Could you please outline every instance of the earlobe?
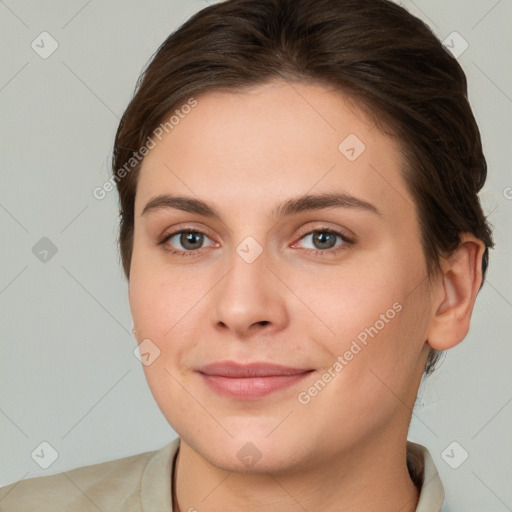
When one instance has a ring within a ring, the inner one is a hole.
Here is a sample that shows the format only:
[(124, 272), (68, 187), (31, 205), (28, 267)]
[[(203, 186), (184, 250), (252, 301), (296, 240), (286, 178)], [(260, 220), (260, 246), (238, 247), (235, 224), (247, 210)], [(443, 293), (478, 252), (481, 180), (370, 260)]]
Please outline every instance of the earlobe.
[(442, 275), (438, 278), (439, 296), (433, 306), (435, 313), (431, 320), (427, 335), (427, 342), (433, 348), (440, 351), (449, 349), (461, 342), (465, 337), (469, 330), (471, 316), (476, 298), (482, 281), (482, 273), (481, 266), (484, 249), (484, 243), (470, 234), (464, 234), (458, 247), (450, 256), (442, 261)]

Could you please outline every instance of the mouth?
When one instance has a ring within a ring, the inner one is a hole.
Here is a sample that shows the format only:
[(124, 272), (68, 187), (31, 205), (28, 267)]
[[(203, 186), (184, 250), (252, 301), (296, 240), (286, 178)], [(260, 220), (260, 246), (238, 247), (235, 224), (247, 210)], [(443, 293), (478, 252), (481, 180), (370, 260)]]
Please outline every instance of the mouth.
[(263, 362), (259, 363), (241, 364), (229, 361), (223, 361), (201, 367), (196, 370), (208, 387), (218, 394), (237, 400), (256, 400), (276, 392), (290, 387), (306, 378), (315, 370), (308, 368), (297, 368)]

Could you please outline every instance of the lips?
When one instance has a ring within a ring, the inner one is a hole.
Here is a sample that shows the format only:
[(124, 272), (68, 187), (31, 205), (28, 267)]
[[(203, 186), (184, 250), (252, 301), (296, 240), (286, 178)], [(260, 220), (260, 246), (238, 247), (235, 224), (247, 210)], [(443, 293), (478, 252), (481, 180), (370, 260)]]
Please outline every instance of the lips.
[(289, 387), (306, 378), (313, 370), (309, 368), (298, 368), (262, 362), (243, 364), (227, 361), (221, 361), (201, 367), (196, 370), (209, 388), (219, 394), (238, 400), (255, 400)]

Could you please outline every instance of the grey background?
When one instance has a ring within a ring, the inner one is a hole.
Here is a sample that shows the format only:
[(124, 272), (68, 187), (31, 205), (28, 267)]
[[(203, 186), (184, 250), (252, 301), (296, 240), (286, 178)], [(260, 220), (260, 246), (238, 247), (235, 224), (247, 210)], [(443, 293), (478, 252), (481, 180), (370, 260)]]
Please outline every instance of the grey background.
[[(140, 71), (163, 40), (193, 13), (207, 5), (205, 1), (0, 1), (0, 37), (3, 61), (0, 81), (1, 167), (0, 211), (1, 243), (0, 309), (2, 314), (0, 372), (0, 485), (159, 448), (176, 436), (155, 404), (147, 386), (140, 361), (132, 354), (135, 348), (125, 282), (116, 250), (117, 222), (117, 193), (112, 192), (103, 200), (94, 199), (92, 191), (108, 179), (112, 144), (118, 121), (131, 96)], [(512, 511), (512, 380), (511, 373), (512, 283), (511, 260), (512, 180), (509, 157), (512, 117), (511, 35), (512, 3), (508, 0), (408, 0), (401, 4), (427, 22), (442, 41), (456, 30), (470, 46), (458, 57), (468, 76), (471, 101), (480, 126), (489, 167), (489, 178), (480, 197), (495, 229), (496, 249), (492, 252), (488, 281), (478, 298), (469, 335), (463, 343), (448, 352), (438, 372), (423, 383), (408, 437), (429, 447), (446, 489), (446, 511)], [(59, 43), (56, 51), (44, 60), (30, 45), (45, 30)], [(51, 454), (44, 441), (54, 448), (59, 456), (47, 470), (39, 467), (31, 453)], [(49, 239), (58, 251), (36, 254), (47, 248), (43, 236)], [(465, 449), (469, 458), (455, 470), (446, 461), (455, 466), (464, 456)], [(456, 50), (463, 43), (451, 37)]]

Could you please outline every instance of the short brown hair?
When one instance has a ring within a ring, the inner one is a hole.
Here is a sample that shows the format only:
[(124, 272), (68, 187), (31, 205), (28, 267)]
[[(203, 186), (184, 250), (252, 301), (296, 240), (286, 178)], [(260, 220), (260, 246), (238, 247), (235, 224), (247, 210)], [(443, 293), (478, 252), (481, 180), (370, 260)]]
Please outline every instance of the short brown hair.
[[(487, 168), (478, 127), (467, 99), (466, 77), (457, 60), (445, 49), (426, 24), (389, 0), (229, 0), (203, 8), (167, 38), (157, 51), (139, 79), (134, 96), (123, 115), (116, 134), (113, 155), (113, 171), (120, 198), (120, 251), (125, 275), (129, 279), (134, 227), (134, 207), (140, 161), (134, 161), (133, 168), (121, 175), (120, 171), (168, 115), (194, 95), (218, 90), (237, 91), (279, 78), (324, 84), (344, 92), (398, 139), (406, 162), (403, 173), (417, 210), (429, 279), (440, 271), (440, 256), (449, 255), (460, 243), (460, 234), (470, 232), (486, 244), (481, 267), (484, 280), (488, 264), (488, 249), (494, 246), (491, 229), (482, 210), (478, 194), (486, 179)], [(433, 369), (439, 353), (432, 349), (425, 370), (428, 375)]]

